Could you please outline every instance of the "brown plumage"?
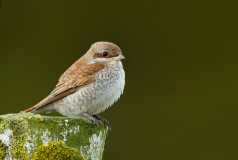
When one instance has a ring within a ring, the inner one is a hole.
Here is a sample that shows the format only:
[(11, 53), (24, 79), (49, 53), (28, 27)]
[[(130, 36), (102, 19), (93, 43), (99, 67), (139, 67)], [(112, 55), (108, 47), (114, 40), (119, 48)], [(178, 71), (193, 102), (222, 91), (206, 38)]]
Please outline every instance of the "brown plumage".
[(103, 64), (86, 64), (82, 65), (85, 61), (82, 59), (80, 59), (74, 63), (60, 78), (55, 88), (54, 89), (48, 96), (32, 107), (25, 110), (27, 112), (31, 112), (35, 110), (39, 110), (41, 108), (67, 96), (75, 92), (80, 87), (87, 85), (91, 83), (95, 80), (94, 78), (94, 74), (105, 67), (104, 66)]
[[(47, 106), (64, 98), (76, 92), (81, 88), (86, 86), (94, 82), (96, 73), (104, 69), (107, 65), (113, 61), (119, 61), (124, 58), (121, 54), (121, 52), (120, 48), (116, 45), (112, 43), (108, 42), (98, 42), (94, 44), (91, 47), (84, 56), (83, 56), (67, 69), (61, 76), (57, 84), (54, 89), (48, 96), (32, 107), (25, 110), (27, 112), (34, 112), (39, 111), (43, 109)], [(123, 87), (124, 89), (124, 84)]]

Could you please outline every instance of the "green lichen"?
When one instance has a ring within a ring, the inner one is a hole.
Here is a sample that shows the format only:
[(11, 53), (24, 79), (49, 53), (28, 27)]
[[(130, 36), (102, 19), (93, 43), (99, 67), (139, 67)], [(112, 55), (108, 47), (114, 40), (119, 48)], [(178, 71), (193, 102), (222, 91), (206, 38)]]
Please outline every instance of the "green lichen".
[[(98, 126), (84, 121), (84, 120), (77, 118), (57, 117), (37, 115), (30, 113), (23, 113), (25, 112), (17, 114), (1, 115), (0, 118), (0, 133), (2, 136), (0, 139), (5, 147), (1, 147), (1, 142), (0, 145), (0, 160), (4, 156), (9, 159), (29, 160), (34, 158), (35, 160), (40, 159), (51, 159), (47, 158), (42, 158), (42, 156), (46, 156), (47, 154), (52, 153), (51, 157), (58, 160), (59, 158), (55, 158), (56, 155), (63, 157), (71, 156), (69, 160), (82, 160), (82, 156), (86, 160), (93, 160), (96, 154), (97, 159), (101, 159), (107, 132), (108, 128), (104, 125)], [(92, 137), (96, 137), (94, 136), (99, 137), (100, 143), (96, 141), (92, 141)], [(6, 142), (5, 138), (6, 135), (9, 138)], [(55, 152), (49, 151), (51, 150), (55, 150)]]
[(82, 156), (81, 156), (79, 151), (76, 149), (66, 146), (63, 141), (55, 141), (50, 142), (46, 145), (42, 145), (38, 147), (34, 153), (33, 152), (32, 160), (45, 160), (43, 159), (52, 160), (83, 160)]
[(13, 119), (15, 120), (11, 122), (9, 128), (13, 131), (12, 144), (11, 149), (11, 153), (13, 156), (15, 158), (23, 160), (29, 160), (29, 156), (26, 150), (25, 146), (27, 135), (28, 124), (26, 120), (22, 118), (18, 118), (20, 119)]
[(5, 158), (6, 154), (7, 147), (1, 142), (0, 143), (0, 158), (1, 160)]

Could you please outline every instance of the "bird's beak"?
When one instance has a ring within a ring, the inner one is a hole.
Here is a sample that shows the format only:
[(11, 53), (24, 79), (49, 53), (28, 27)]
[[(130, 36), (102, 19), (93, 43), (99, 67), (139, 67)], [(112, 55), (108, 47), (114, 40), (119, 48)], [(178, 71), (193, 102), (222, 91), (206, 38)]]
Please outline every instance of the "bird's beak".
[(124, 57), (121, 53), (118, 57), (118, 61), (119, 60), (125, 59), (125, 55)]
[(105, 63), (115, 61), (119, 61), (123, 59), (125, 59), (125, 55), (124, 57), (122, 54), (119, 55), (115, 57), (109, 58), (97, 58), (90, 61), (89, 64), (102, 63), (102, 64)]

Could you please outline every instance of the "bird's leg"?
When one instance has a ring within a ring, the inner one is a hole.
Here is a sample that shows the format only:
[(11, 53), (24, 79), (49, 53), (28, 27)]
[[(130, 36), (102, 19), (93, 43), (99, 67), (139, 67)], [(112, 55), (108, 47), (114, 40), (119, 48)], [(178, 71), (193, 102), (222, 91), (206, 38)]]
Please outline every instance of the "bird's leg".
[(92, 115), (93, 117), (99, 120), (103, 121), (104, 120), (101, 116), (97, 115)]
[(99, 115), (93, 115), (93, 117), (107, 125), (109, 128), (110, 129), (111, 129), (111, 125), (109, 121), (101, 116)]
[(92, 115), (88, 114), (90, 113), (83, 112), (85, 113), (80, 114), (80, 117), (85, 120), (95, 124), (97, 125), (101, 125), (104, 124), (102, 120), (97, 118)]

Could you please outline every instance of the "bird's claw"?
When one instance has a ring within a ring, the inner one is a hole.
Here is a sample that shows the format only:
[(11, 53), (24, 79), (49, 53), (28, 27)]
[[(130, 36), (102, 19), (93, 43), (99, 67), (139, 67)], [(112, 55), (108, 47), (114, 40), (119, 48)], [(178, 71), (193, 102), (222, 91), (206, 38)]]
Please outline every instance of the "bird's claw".
[(93, 115), (94, 118), (98, 121), (100, 121), (100, 124), (103, 125), (109, 126), (108, 127), (110, 131), (111, 129), (111, 123), (106, 119), (101, 116), (97, 115)]
[(98, 115), (91, 115), (87, 113), (83, 113), (81, 116), (81, 118), (82, 118), (87, 121), (98, 126), (103, 125), (107, 126), (109, 129), (110, 131), (111, 129), (111, 125), (109, 121), (102, 117)]

